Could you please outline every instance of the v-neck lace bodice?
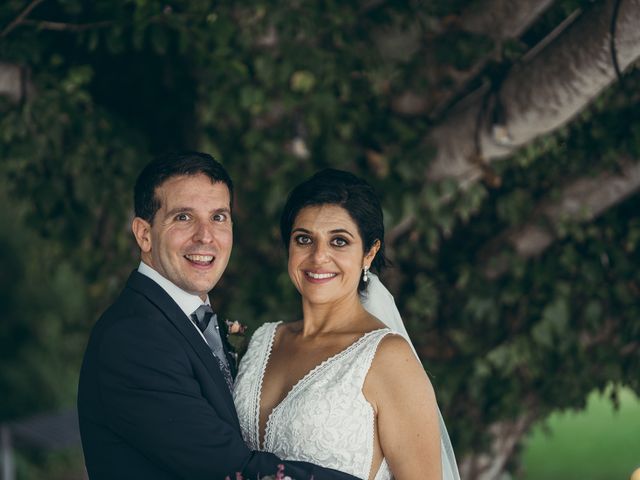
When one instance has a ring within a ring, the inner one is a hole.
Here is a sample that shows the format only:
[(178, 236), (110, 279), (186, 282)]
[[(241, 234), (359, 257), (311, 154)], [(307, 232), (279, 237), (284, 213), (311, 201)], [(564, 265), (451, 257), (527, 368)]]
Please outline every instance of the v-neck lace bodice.
[[(386, 328), (366, 333), (348, 347), (319, 364), (298, 381), (269, 415), (265, 426), (264, 445), (260, 445), (260, 401), (263, 380), (279, 322), (265, 324), (254, 333), (247, 352), (242, 360), (234, 391), (234, 397), (244, 439), (251, 449), (268, 451), (288, 460), (301, 460), (348, 473), (360, 478), (368, 478), (372, 466), (375, 418), (373, 409), (362, 393), (362, 387), (380, 341), (392, 331)], [(385, 460), (376, 474), (376, 480), (387, 480), (392, 478)]]

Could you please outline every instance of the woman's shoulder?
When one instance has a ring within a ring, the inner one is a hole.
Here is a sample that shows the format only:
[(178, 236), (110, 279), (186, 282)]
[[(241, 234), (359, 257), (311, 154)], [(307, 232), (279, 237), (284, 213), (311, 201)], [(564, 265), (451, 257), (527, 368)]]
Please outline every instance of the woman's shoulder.
[(409, 342), (402, 335), (389, 331), (384, 334), (379, 343), (372, 363), (369, 376), (384, 382), (393, 381), (400, 381), (420, 379), (428, 379), (422, 365), (416, 356)]
[(381, 330), (382, 337), (377, 348), (376, 357), (380, 360), (386, 362), (401, 362), (418, 363), (418, 361), (409, 342), (401, 335), (386, 328)]
[(382, 405), (395, 401), (393, 398), (397, 392), (402, 392), (410, 397), (421, 398), (428, 398), (431, 403), (435, 402), (433, 387), (430, 380), (408, 341), (401, 335), (394, 333), (388, 333), (380, 342), (367, 375), (363, 390), (365, 396), (372, 404), (376, 410)]

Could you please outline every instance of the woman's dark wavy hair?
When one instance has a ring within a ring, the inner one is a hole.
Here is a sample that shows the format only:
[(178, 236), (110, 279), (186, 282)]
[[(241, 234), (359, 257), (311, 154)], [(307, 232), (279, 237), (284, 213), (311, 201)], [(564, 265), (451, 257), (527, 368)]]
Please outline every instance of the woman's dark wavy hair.
[(185, 152), (175, 152), (167, 153), (156, 158), (148, 164), (144, 168), (137, 178), (134, 189), (134, 214), (152, 224), (156, 213), (161, 207), (160, 201), (156, 194), (156, 190), (165, 182), (173, 177), (203, 174), (210, 178), (213, 183), (222, 183), (226, 185), (229, 191), (230, 199), (230, 208), (232, 208), (234, 192), (232, 180), (224, 167), (209, 154), (198, 152), (189, 151)]
[[(330, 205), (337, 205), (345, 209), (356, 224), (363, 242), (364, 253), (368, 252), (374, 244), (376, 240), (380, 240), (380, 247), (371, 265), (371, 270), (379, 274), (388, 264), (385, 254), (383, 214), (378, 198), (372, 186), (362, 179), (348, 172), (335, 169), (326, 169), (317, 173), (293, 189), (289, 195), (282, 212), (280, 226), (282, 241), (288, 254), (291, 233), (293, 225), (297, 216), (302, 209), (309, 206)], [(361, 279), (358, 291), (363, 292), (366, 288), (366, 284)]]

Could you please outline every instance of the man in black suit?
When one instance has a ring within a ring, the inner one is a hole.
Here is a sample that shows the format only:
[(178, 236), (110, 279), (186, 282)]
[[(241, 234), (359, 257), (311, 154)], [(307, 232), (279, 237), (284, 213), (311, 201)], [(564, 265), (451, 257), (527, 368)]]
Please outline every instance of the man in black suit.
[(138, 178), (135, 188), (135, 216), (131, 227), (141, 252), (141, 264), (131, 275), (121, 294), (95, 325), (85, 354), (79, 382), (78, 407), (82, 440), (87, 469), (91, 480), (178, 480), (219, 480), (240, 472), (247, 480), (274, 474), (283, 463), (286, 474), (298, 480), (313, 478), (317, 480), (354, 480), (349, 475), (301, 462), (284, 462), (270, 453), (250, 451), (243, 441), (230, 389), (235, 368), (224, 337), (211, 317), (208, 295), (225, 271), (232, 248), (232, 182), (224, 168), (208, 155), (194, 152), (161, 157), (147, 165)]

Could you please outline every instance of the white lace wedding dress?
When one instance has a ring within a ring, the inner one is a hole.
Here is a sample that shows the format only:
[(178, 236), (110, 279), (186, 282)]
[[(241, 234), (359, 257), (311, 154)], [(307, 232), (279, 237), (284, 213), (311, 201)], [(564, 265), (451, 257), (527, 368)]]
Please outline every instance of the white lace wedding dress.
[[(387, 328), (376, 330), (365, 334), (348, 347), (315, 367), (298, 382), (268, 417), (264, 439), (264, 445), (260, 445), (259, 419), (262, 382), (271, 351), (278, 323), (266, 323), (253, 334), (248, 350), (241, 363), (234, 391), (234, 398), (244, 438), (250, 449), (269, 451), (284, 459), (307, 461), (324, 467), (336, 469), (363, 479), (368, 479), (372, 468), (374, 440), (374, 411), (362, 393), (362, 387), (380, 341), (393, 331)], [(391, 480), (392, 475), (384, 459), (377, 472), (374, 480)]]
[[(284, 459), (306, 461), (325, 467), (336, 469), (364, 479), (368, 478), (373, 467), (374, 412), (362, 393), (362, 387), (379, 343), (386, 334), (395, 333), (404, 337), (417, 355), (400, 316), (393, 297), (376, 275), (369, 272), (370, 279), (366, 294), (360, 297), (364, 308), (389, 327), (367, 333), (347, 348), (317, 366), (298, 382), (268, 417), (264, 441), (264, 445), (260, 445), (259, 416), (262, 382), (271, 351), (278, 323), (266, 323), (254, 333), (247, 352), (242, 360), (235, 386), (234, 398), (244, 438), (251, 449), (272, 452)], [(443, 418), (438, 410), (440, 427), (442, 480), (460, 480), (454, 452)], [(392, 475), (384, 459), (375, 476), (375, 480), (391, 480)]]

